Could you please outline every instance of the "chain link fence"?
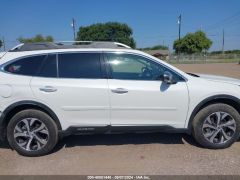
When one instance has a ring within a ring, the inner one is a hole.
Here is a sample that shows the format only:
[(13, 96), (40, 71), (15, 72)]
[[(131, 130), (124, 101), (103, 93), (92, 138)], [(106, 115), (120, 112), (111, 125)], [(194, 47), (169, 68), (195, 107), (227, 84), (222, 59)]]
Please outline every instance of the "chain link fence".
[(192, 64), (197, 63), (240, 63), (240, 54), (194, 54), (190, 55), (182, 54), (178, 55), (174, 54), (170, 54), (166, 59), (167, 62), (172, 63), (181, 63), (179, 64), (186, 63)]

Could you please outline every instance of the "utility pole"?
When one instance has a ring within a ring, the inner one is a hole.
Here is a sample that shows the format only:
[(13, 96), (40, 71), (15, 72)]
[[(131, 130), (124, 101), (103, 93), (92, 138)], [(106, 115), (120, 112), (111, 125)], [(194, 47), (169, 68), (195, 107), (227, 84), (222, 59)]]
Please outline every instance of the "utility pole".
[(4, 53), (6, 51), (5, 40), (3, 36), (2, 41)]
[[(179, 33), (178, 31), (179, 41), (181, 38), (181, 24), (182, 22), (181, 23), (182, 19), (181, 13), (178, 18), (178, 26), (179, 30), (178, 28)], [(180, 50), (178, 50), (178, 63), (180, 60)]]
[(178, 18), (178, 22), (179, 34), (179, 41), (181, 38), (181, 24), (182, 18), (181, 13)]
[(73, 34), (74, 42), (76, 39), (76, 32), (75, 25), (76, 27), (76, 22), (74, 18), (72, 18), (72, 21), (71, 26), (73, 29)]
[(224, 50), (225, 42), (225, 32), (223, 28), (222, 39), (222, 54), (224, 54)]

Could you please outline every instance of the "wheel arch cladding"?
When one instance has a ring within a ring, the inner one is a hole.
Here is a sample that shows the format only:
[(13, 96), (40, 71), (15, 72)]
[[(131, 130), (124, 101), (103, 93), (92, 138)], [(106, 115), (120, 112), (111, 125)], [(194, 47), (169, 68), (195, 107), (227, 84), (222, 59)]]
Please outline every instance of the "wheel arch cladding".
[(3, 111), (1, 116), (0, 119), (0, 139), (3, 140), (5, 139), (6, 133), (6, 128), (11, 118), (17, 113), (23, 110), (30, 109), (36, 109), (44, 112), (50, 116), (53, 119), (57, 126), (58, 130), (62, 130), (62, 128), (59, 120), (56, 114), (47, 106), (41, 103), (33, 101), (21, 101), (14, 103), (9, 106)]
[(222, 95), (217, 95), (209, 97), (200, 102), (194, 109), (191, 114), (188, 124), (188, 127), (187, 127), (191, 134), (192, 130), (192, 123), (195, 116), (199, 111), (205, 107), (206, 107), (211, 104), (222, 103), (229, 105), (236, 109), (240, 115), (240, 99), (236, 97), (230, 95), (220, 94)]

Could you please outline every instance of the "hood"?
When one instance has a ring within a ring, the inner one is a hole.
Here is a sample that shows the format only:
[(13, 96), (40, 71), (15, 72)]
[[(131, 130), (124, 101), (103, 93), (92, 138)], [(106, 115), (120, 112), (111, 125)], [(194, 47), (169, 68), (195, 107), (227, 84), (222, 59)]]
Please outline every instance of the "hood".
[(228, 83), (238, 85), (240, 85), (240, 80), (238, 79), (228, 77), (222, 76), (213, 75), (205, 74), (195, 74), (200, 77), (199, 78), (207, 79), (208, 80), (212, 80), (220, 82)]

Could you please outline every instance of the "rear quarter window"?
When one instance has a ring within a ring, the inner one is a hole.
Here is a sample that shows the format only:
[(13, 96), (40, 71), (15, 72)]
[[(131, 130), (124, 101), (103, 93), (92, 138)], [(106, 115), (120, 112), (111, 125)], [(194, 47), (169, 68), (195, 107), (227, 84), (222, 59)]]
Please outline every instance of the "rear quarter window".
[(4, 67), (4, 71), (14, 74), (23, 75), (27, 75), (32, 76), (36, 75), (36, 74), (41, 66), (44, 60), (47, 56), (46, 55), (42, 55), (40, 56), (36, 56), (23, 58), (15, 61), (14, 62), (9, 64)]

